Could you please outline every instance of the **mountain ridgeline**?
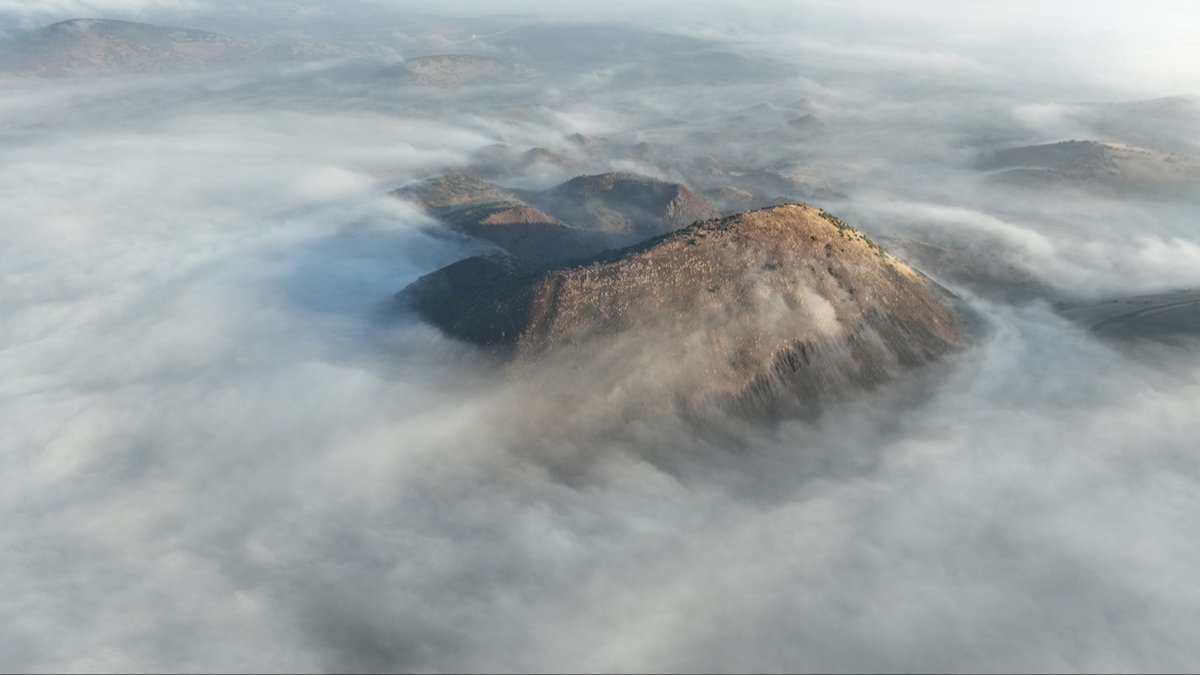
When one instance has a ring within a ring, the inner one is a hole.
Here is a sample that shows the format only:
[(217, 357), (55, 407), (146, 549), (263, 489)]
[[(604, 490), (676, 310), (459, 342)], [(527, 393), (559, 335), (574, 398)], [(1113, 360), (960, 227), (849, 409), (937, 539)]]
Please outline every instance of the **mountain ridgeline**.
[(566, 266), (544, 266), (505, 256), (481, 256), (463, 260), (419, 279), (397, 296), (450, 336), (502, 353), (518, 371), (544, 368), (566, 375), (571, 384), (634, 397), (640, 410), (704, 411), (715, 407), (740, 413), (812, 414), (826, 403), (848, 397), (947, 355), (963, 343), (966, 331), (953, 297), (836, 217), (808, 205), (790, 204), (695, 222), (629, 247)]
[(1194, 201), (1200, 187), (1200, 163), (1193, 158), (1121, 143), (1090, 141), (1065, 141), (1057, 143), (1005, 149), (984, 157), (977, 163), (977, 168), (993, 172), (996, 180), (1010, 185), (1040, 189), (1063, 187), (1102, 193), (1120, 197), (1179, 197)]
[(256, 64), (325, 58), (340, 55), (340, 50), (332, 45), (302, 42), (282, 44), (258, 45), (224, 35), (202, 30), (105, 19), (72, 19), (27, 32), (0, 44), (0, 72), (31, 76), (96, 76), (130, 74), (164, 74), (200, 71)]
[(433, 178), (396, 190), (393, 195), (415, 202), (448, 225), (462, 233), (494, 243), (508, 253), (536, 264), (554, 264), (581, 259), (684, 227), (696, 221), (721, 216), (719, 208), (683, 185), (629, 173), (613, 173), (578, 177), (543, 192), (528, 192), (506, 189), (467, 175), (455, 174)]

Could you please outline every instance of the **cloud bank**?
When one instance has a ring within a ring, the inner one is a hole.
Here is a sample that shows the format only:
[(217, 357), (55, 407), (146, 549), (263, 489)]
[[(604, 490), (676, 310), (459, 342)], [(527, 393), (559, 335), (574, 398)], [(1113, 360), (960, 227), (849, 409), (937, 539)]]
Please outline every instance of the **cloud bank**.
[[(809, 24), (795, 28), (802, 50), (729, 23), (729, 9), (686, 25), (687, 36), (714, 35), (757, 68), (787, 68), (783, 80), (697, 84), (629, 79), (590, 66), (534, 87), (415, 93), (386, 88), (345, 65), (102, 81), (8, 81), (0, 96), (0, 453), (0, 646), (6, 670), (197, 670), (1185, 670), (1200, 656), (1192, 628), (1200, 619), (1200, 456), (1200, 367), (1194, 347), (1104, 344), (1054, 314), (1048, 303), (1000, 304), (963, 292), (983, 323), (977, 343), (945, 364), (806, 422), (699, 429), (675, 417), (635, 418), (616, 428), (597, 422), (589, 405), (566, 407), (503, 375), (489, 358), (390, 308), (390, 295), (426, 272), (483, 248), (445, 230), (387, 190), (446, 168), (467, 167), (487, 145), (566, 147), (570, 132), (665, 144), (723, 129), (724, 141), (684, 152), (774, 163), (779, 145), (729, 121), (754, 104), (806, 101), (826, 125), (824, 135), (782, 150), (840, 187), (826, 204), (872, 233), (930, 233), (986, 242), (1042, 281), (1079, 299), (1200, 284), (1200, 242), (1193, 203), (1018, 192), (988, 183), (970, 166), (980, 151), (1106, 128), (1070, 81), (1024, 90), (978, 57), (980, 43), (1014, 56), (1005, 17), (940, 13), (941, 3), (918, 4), (913, 23), (963, 31), (933, 54), (881, 38), (875, 22), (817, 2), (807, 8), (862, 43), (842, 48)], [(1050, 70), (1069, 72), (1093, 44), (1089, 36), (1065, 41)], [(1115, 98), (1130, 93), (1122, 72), (1087, 85)], [(645, 156), (622, 160), (665, 175), (685, 163)], [(496, 40), (489, 48), (508, 56), (537, 50)], [(1049, 31), (1044, 11), (1026, 6), (1021, 15)], [(1106, 7), (1083, 28), (1126, 11)], [(595, 391), (599, 404), (624, 393)]]

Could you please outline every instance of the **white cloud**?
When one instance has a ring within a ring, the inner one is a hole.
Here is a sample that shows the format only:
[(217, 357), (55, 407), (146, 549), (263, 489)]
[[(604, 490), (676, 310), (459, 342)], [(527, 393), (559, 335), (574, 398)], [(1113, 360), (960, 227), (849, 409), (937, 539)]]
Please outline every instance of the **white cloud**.
[[(383, 193), (417, 176), (458, 165), (499, 136), (522, 148), (576, 130), (615, 135), (637, 129), (643, 117), (714, 114), (758, 103), (759, 88), (704, 91), (726, 109), (675, 100), (679, 89), (609, 92), (599, 76), (516, 108), (466, 95), (420, 98), (341, 81), (257, 75), (7, 84), (0, 96), (0, 365), (0, 645), (6, 664), (17, 670), (834, 670), (1182, 670), (1197, 662), (1198, 588), (1199, 374), (1193, 352), (1121, 353), (1041, 308), (975, 304), (986, 325), (976, 345), (940, 368), (837, 409), (815, 422), (705, 434), (674, 418), (637, 419), (597, 434), (590, 406), (569, 407), (495, 375), (492, 361), (409, 317), (382, 319), (379, 305), (414, 278), (474, 249)], [(925, 224), (988, 236), (1019, 252), (1032, 270), (1057, 283), (1115, 291), (1194, 279), (1200, 260), (1190, 207), (1030, 198), (1020, 205), (981, 186), (965, 165), (982, 141), (1051, 132), (1067, 118), (1031, 97), (938, 87), (975, 72), (982, 59), (884, 46), (825, 50), (853, 79), (816, 72), (811, 90), (776, 92), (784, 100), (810, 93), (845, 145), (811, 151), (814, 164), (844, 151), (848, 210), (869, 224)], [(1014, 28), (1016, 20), (928, 3), (908, 19), (935, 25), (939, 7), (968, 25)], [(899, 73), (932, 82), (930, 96), (873, 95)], [(602, 391), (595, 409), (621, 402), (622, 391)], [(894, 62), (886, 78), (871, 70), (874, 60)], [(825, 3), (809, 5), (831, 17), (844, 11)], [(1044, 16), (1028, 4), (1015, 17)]]

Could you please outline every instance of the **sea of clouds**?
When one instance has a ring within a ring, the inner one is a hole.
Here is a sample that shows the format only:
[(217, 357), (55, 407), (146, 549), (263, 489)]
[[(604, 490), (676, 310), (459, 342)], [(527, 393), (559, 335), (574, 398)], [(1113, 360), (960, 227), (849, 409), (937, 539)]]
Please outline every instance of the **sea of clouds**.
[[(386, 191), (445, 168), (468, 165), (471, 154), (493, 143), (545, 145), (566, 134), (636, 130), (651, 113), (699, 119), (673, 86), (609, 92), (594, 72), (544, 95), (530, 114), (488, 113), (486, 93), (409, 106), (402, 94), (332, 84), (319, 70), (294, 69), (87, 81), (8, 79), (0, 90), (0, 628), (0, 668), (7, 671), (292, 670), (1188, 670), (1200, 657), (1200, 453), (1200, 360), (1194, 347), (1102, 343), (1037, 302), (1012, 307), (961, 293), (981, 319), (977, 341), (939, 367), (831, 411), (816, 421), (700, 430), (678, 418), (631, 419), (617, 429), (595, 423), (588, 407), (545, 399), (499, 372), (491, 360), (392, 306), (390, 296), (419, 276), (485, 247), (452, 234)], [(1058, 39), (1057, 56), (1026, 92), (1013, 74), (1030, 55), (1007, 35), (1021, 26), (929, 1), (910, 17), (914, 34), (958, 27), (932, 51), (880, 30), (880, 19), (810, 3), (841, 43), (804, 18), (752, 40), (757, 15), (740, 24), (726, 6), (706, 6), (681, 30), (795, 68), (796, 77), (755, 95), (813, 99), (842, 139), (811, 154), (849, 189), (834, 206), (873, 235), (928, 228), (983, 236), (1048, 285), (1087, 299), (1200, 285), (1200, 237), (1194, 205), (1048, 196), (1017, 198), (972, 174), (966, 137), (1052, 142), (1063, 127), (1091, 130), (1068, 106), (1079, 91), (1115, 97), (1186, 94), (1192, 70), (1167, 59), (1182, 2), (1126, 25), (1116, 53), (1149, 53), (1132, 76), (1085, 59), (1095, 34), (1072, 35), (1128, 13), (1117, 7), (1086, 16), (1072, 3), (1040, 3), (1082, 23), (1059, 31), (1035, 8), (1029, 22)], [(108, 7), (102, 3), (0, 4), (13, 19)], [(200, 7), (147, 1), (121, 4), (133, 19)], [(1165, 25), (1158, 53), (1139, 40)], [(1086, 85), (1065, 76), (1081, 64)], [(1000, 82), (963, 92), (968, 81)]]

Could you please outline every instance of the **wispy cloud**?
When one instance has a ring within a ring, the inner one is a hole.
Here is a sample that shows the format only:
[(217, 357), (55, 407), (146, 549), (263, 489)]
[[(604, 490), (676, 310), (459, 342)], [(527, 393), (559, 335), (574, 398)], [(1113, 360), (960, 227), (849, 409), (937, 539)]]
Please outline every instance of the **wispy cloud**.
[[(878, 31), (900, 11), (880, 2), (852, 6), (884, 13), (860, 23), (837, 3), (810, 3), (807, 9), (857, 40), (843, 46), (789, 3), (755, 11), (796, 22), (764, 35), (754, 56), (791, 69), (782, 82), (699, 83), (686, 97), (671, 79), (622, 86), (601, 67), (516, 90), (404, 91), (353, 70), (211, 73), (183, 77), (7, 82), (0, 98), (0, 589), (0, 653), (14, 670), (1164, 670), (1186, 669), (1197, 661), (1199, 526), (1200, 371), (1192, 347), (1113, 348), (1036, 303), (1018, 307), (971, 299), (982, 324), (975, 344), (940, 366), (836, 408), (817, 420), (762, 428), (718, 423), (702, 431), (673, 415), (602, 417), (638, 404), (621, 388), (590, 391), (573, 370), (530, 382), (504, 376), (489, 356), (446, 338), (413, 316), (386, 310), (392, 294), (420, 275), (480, 249), (385, 192), (429, 173), (466, 166), (490, 143), (569, 149), (563, 137), (577, 130), (628, 144), (693, 142), (680, 156), (714, 156), (732, 166), (769, 156), (833, 177), (845, 192), (822, 203), (874, 233), (932, 231), (986, 244), (1052, 285), (1089, 297), (1200, 284), (1194, 204), (1017, 190), (988, 183), (972, 166), (980, 151), (1098, 128), (1090, 113), (1005, 78), (967, 85), (1018, 65), (1022, 22), (1080, 13), (1087, 22), (1130, 16), (1124, 8), (1020, 4), (1011, 16), (920, 2), (902, 25), (961, 31), (930, 50)], [(778, 140), (737, 115), (766, 101), (787, 112), (807, 104), (826, 126), (812, 141)], [(0, 3), (0, 13), (27, 18), (192, 10), (180, 3)], [(687, 30), (749, 53), (754, 16), (729, 33), (738, 16), (729, 5), (701, 5)], [(1045, 70), (1069, 74), (1093, 42), (1083, 35)], [(1115, 96), (1137, 90), (1132, 72), (1096, 75), (1095, 86)], [(660, 17), (682, 5), (659, 5), (638, 16)], [(1132, 24), (1135, 41), (1160, 18)]]

